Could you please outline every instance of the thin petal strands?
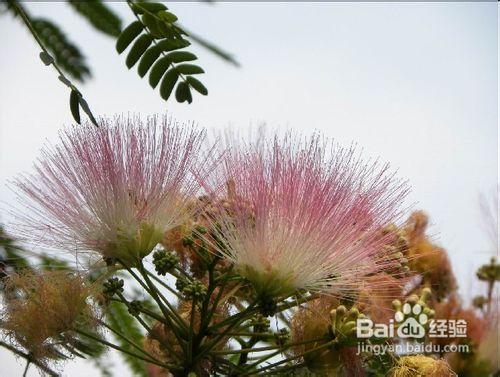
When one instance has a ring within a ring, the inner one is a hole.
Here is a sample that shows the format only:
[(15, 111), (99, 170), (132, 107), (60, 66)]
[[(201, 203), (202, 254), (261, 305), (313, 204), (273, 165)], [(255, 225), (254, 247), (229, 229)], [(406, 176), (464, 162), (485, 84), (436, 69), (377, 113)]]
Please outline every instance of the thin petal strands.
[(165, 231), (183, 223), (189, 211), (188, 199), (197, 194), (198, 186), (196, 177), (201, 176), (198, 160), (205, 136), (204, 132), (175, 124), (166, 118), (151, 117), (144, 123), (138, 119), (117, 118), (113, 121), (103, 121), (99, 128), (90, 125), (71, 127), (61, 132), (59, 145), (45, 147), (32, 175), (20, 177), (15, 183), (20, 190), (20, 200), (29, 211), (23, 217), (21, 232), (31, 241), (69, 249), (98, 251), (104, 258), (118, 258), (132, 263), (150, 253), (163, 236)]
[(221, 207), (214, 217), (214, 229), (221, 254), (237, 266), (241, 274), (251, 281), (259, 294), (276, 296), (290, 294), (299, 289), (346, 294), (359, 287), (363, 278), (392, 267), (398, 262), (383, 247), (388, 241), (380, 232), (384, 226), (397, 220), (400, 213), (399, 207), (407, 191), (406, 185), (395, 179), (386, 166), (375, 162), (364, 163), (354, 148), (345, 149), (324, 140), (318, 135), (304, 140), (289, 133), (283, 137), (276, 136), (271, 142), (261, 137), (256, 143), (236, 146), (227, 153), (219, 182), (228, 182), (229, 196), (238, 205)]
[(94, 287), (87, 283), (83, 277), (67, 271), (26, 271), (12, 275), (4, 281), (6, 290), (4, 310), (1, 316), (2, 324), (2, 332), (28, 351), (41, 362), (45, 363), (50, 359), (60, 359), (57, 346), (69, 343), (75, 338), (75, 329), (97, 330), (97, 320), (100, 315), (96, 302), (92, 297), (97, 293)]

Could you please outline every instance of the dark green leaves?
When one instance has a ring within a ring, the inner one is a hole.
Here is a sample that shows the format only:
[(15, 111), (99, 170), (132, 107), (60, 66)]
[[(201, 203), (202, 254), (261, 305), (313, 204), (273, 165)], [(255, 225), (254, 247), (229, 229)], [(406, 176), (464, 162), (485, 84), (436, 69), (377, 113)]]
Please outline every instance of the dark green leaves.
[(80, 125), (79, 99), (78, 101), (79, 94), (76, 90), (72, 90), (70, 96), (70, 109), (73, 117), (75, 121)]
[(131, 23), (128, 27), (123, 30), (118, 39), (116, 45), (116, 50), (120, 55), (139, 34), (140, 34), (144, 27), (142, 23), (137, 21)]
[(73, 117), (75, 121), (79, 124), (81, 123), (80, 112), (80, 108), (85, 112), (91, 121), (94, 125), (98, 126), (97, 121), (93, 115), (86, 101), (78, 91), (73, 87), (70, 94), (70, 109)]
[(186, 101), (189, 103), (193, 102), (192, 101), (192, 97), (189, 86), (186, 82), (180, 82), (177, 87), (175, 95), (176, 95), (176, 100), (181, 103)]
[(190, 75), (195, 74), (200, 74), (204, 73), (204, 70), (200, 67), (196, 65), (190, 64), (182, 64), (178, 66), (177, 65), (177, 70), (182, 74)]
[[(60, 28), (50, 21), (42, 19), (31, 19), (32, 26), (43, 43), (44, 47), (49, 51), (53, 59), (60, 69), (77, 80), (83, 81), (90, 76), (90, 70), (85, 61), (84, 57), (77, 46), (70, 42)], [(46, 65), (48, 64), (44, 61)]]
[(121, 31), (121, 19), (106, 5), (100, 0), (87, 1), (75, 0), (68, 0), (69, 4), (95, 28), (100, 31), (110, 36), (117, 37)]
[(158, 3), (141, 2), (137, 2), (133, 4), (133, 11), (137, 14), (143, 14), (146, 12), (155, 13), (163, 11), (168, 9), (164, 4)]
[(126, 64), (129, 69), (135, 65), (135, 64), (148, 48), (152, 42), (152, 38), (147, 34), (142, 34), (136, 41), (133, 46), (128, 55), (126, 60)]
[(165, 100), (168, 100), (177, 81), (179, 77), (179, 75), (178, 71), (174, 69), (170, 69), (164, 76), (162, 82), (160, 86), (160, 93), (161, 97)]
[(208, 90), (207, 89), (200, 81), (195, 78), (191, 76), (187, 76), (186, 79), (189, 85), (201, 94), (203, 95), (207, 95), (208, 94)]
[(138, 68), (138, 73), (140, 77), (144, 77), (145, 75), (152, 65), (159, 57), (162, 51), (161, 50), (158, 46), (154, 46), (154, 47), (147, 50), (143, 55), (140, 61)]
[(169, 53), (167, 56), (169, 60), (173, 63), (177, 63), (187, 61), (192, 61), (197, 59), (196, 55), (193, 54), (187, 51), (176, 51)]
[[(168, 58), (164, 56), (156, 62), (151, 71), (149, 78), (149, 82), (153, 89), (154, 88), (155, 88), (163, 75), (169, 67), (171, 63)], [(168, 99), (168, 95), (167, 98), (165, 99)]]
[(190, 46), (190, 42), (184, 39), (177, 39), (171, 40), (165, 39), (161, 41), (156, 43), (159, 48), (163, 51), (171, 51), (184, 48)]
[(181, 49), (190, 46), (190, 42), (182, 37), (187, 34), (176, 24), (177, 16), (167, 10), (163, 4), (157, 3), (134, 2), (128, 4), (139, 19), (125, 28), (117, 40), (116, 48), (119, 53), (124, 52), (128, 46), (132, 45), (126, 59), (127, 68), (133, 67), (138, 61), (138, 75), (144, 78), (149, 71), (149, 83), (154, 89), (160, 84), (160, 94), (163, 99), (168, 100), (176, 87), (175, 96), (178, 102), (192, 102), (191, 87), (201, 94), (205, 95), (209, 92), (200, 81), (191, 77), (190, 75), (201, 74), (205, 71), (198, 65), (187, 63), (198, 59), (195, 54)]

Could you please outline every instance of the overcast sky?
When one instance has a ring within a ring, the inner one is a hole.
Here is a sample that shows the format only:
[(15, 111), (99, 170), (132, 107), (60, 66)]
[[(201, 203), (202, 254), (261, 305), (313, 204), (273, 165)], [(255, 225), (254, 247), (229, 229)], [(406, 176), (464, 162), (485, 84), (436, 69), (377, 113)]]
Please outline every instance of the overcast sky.
[[(476, 267), (489, 258), (490, 243), (480, 228), (478, 193), (492, 190), (497, 185), (498, 117), (498, 31), (497, 3), (398, 3), (394, 4), (358, 3), (289, 3), (219, 3), (214, 5), (195, 3), (171, 3), (171, 8), (186, 27), (214, 41), (236, 55), (243, 67), (236, 69), (199, 48), (194, 48), (207, 74), (202, 77), (209, 90), (208, 97), (196, 96), (192, 105), (164, 102), (134, 70), (126, 70), (124, 56), (117, 56), (113, 40), (93, 30), (66, 3), (26, 3), (32, 15), (53, 18), (82, 49), (93, 69), (93, 80), (80, 87), (96, 115), (109, 115), (139, 112), (144, 115), (168, 112), (181, 121), (193, 121), (209, 129), (229, 127), (243, 129), (263, 123), (273, 127), (290, 127), (308, 134), (318, 129), (342, 143), (358, 142), (367, 155), (389, 161), (402, 177), (408, 179), (413, 189), (409, 202), (430, 214), (434, 239), (448, 250), (463, 294), (468, 296), (475, 285), (473, 273)], [(5, 186), (6, 181), (20, 172), (29, 170), (45, 138), (54, 140), (60, 128), (71, 123), (67, 89), (57, 79), (56, 72), (42, 65), (37, 56), (40, 51), (20, 22), (1, 15), (0, 74), (0, 200), (9, 204), (14, 197)], [(0, 375), (16, 377), (22, 374), (23, 364), (4, 352), (0, 352)], [(67, 376), (90, 376), (91, 367), (81, 362), (72, 362), (63, 367)], [(127, 22), (133, 19), (124, 2), (109, 3)], [(122, 376), (129, 375), (125, 368), (118, 366)], [(28, 376), (38, 375), (33, 368)]]

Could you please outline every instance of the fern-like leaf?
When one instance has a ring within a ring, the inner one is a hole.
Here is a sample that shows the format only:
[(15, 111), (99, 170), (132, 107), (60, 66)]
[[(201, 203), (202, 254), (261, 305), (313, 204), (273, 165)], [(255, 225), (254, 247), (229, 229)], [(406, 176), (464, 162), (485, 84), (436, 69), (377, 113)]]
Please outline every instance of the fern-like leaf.
[(110, 36), (116, 37), (121, 33), (122, 21), (105, 3), (99, 0), (89, 0), (85, 1), (77, 0), (68, 0), (68, 3), (96, 29)]
[(83, 81), (91, 75), (90, 70), (85, 61), (84, 57), (77, 46), (68, 40), (64, 33), (60, 29), (59, 27), (50, 21), (45, 19), (33, 19), (32, 24), (35, 30), (41, 39), (44, 45), (51, 53), (56, 63), (63, 71), (79, 81)]
[[(21, 11), (30, 22), (35, 32), (38, 36), (47, 50), (51, 53), (50, 57), (54, 59), (55, 62), (63, 72), (82, 82), (91, 75), (90, 69), (86, 63), (85, 59), (79, 49), (75, 44), (68, 40), (66, 36), (58, 26), (51, 21), (46, 19), (30, 17), (19, 1), (9, 0), (6, 3), (7, 9), (15, 17), (22, 17)], [(47, 60), (40, 56), (43, 61), (47, 66)]]
[(128, 46), (132, 45), (126, 59), (127, 68), (133, 67), (138, 61), (138, 75), (143, 78), (149, 71), (149, 83), (154, 89), (160, 83), (160, 94), (163, 99), (169, 100), (177, 84), (175, 97), (178, 102), (192, 102), (192, 88), (202, 95), (208, 94), (206, 87), (198, 80), (189, 79), (190, 75), (205, 73), (203, 69), (197, 65), (188, 63), (197, 60), (196, 55), (183, 49), (191, 45), (186, 38), (187, 34), (177, 23), (177, 16), (168, 10), (164, 4), (149, 2), (129, 2), (129, 5), (138, 19), (125, 28), (118, 38), (116, 46), (118, 53), (124, 52)]

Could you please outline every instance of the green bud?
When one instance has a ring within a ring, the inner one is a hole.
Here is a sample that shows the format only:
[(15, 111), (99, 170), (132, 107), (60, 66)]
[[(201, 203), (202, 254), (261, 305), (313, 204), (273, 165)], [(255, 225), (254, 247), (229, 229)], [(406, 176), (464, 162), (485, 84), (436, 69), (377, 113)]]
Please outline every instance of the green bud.
[(129, 313), (133, 316), (136, 316), (140, 314), (142, 308), (142, 304), (140, 301), (136, 300), (129, 302), (128, 309)]
[(183, 290), (182, 288), (182, 293), (188, 298), (195, 300), (199, 300), (203, 298), (206, 294), (207, 293), (207, 289), (206, 287), (201, 281), (197, 280), (193, 280), (193, 281), (184, 286)]
[(193, 237), (189, 236), (185, 236), (182, 240), (183, 245), (186, 246), (192, 246), (194, 244), (194, 240)]
[(402, 304), (400, 300), (393, 300), (392, 302), (392, 306), (395, 311), (399, 311), (401, 310)]
[(356, 307), (352, 307), (349, 312), (347, 317), (347, 321), (357, 320), (355, 319), (357, 319), (359, 315), (359, 311)]
[(179, 262), (179, 257), (173, 252), (169, 252), (165, 250), (158, 250), (153, 255), (153, 264), (155, 265), (155, 269), (158, 275), (164, 275), (174, 269)]
[(103, 294), (106, 296), (111, 297), (116, 294), (119, 293), (123, 293), (124, 281), (123, 279), (115, 278), (116, 277), (108, 279), (106, 282), (103, 283)]

